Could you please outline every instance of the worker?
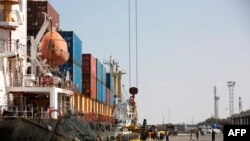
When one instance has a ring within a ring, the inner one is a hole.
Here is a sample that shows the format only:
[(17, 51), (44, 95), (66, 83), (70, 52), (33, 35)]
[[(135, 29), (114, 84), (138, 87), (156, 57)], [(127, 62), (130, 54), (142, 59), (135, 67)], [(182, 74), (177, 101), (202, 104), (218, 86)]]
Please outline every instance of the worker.
[(196, 129), (196, 138), (198, 141), (199, 137), (199, 131), (200, 130)]
[(158, 131), (157, 134), (157, 140), (160, 140), (160, 131)]
[(166, 137), (166, 141), (169, 141), (169, 132), (167, 128), (165, 135)]
[(214, 130), (212, 130), (212, 141), (215, 141), (215, 134), (216, 134)]
[(193, 141), (192, 137), (193, 131), (193, 129), (191, 129), (190, 140), (191, 141)]

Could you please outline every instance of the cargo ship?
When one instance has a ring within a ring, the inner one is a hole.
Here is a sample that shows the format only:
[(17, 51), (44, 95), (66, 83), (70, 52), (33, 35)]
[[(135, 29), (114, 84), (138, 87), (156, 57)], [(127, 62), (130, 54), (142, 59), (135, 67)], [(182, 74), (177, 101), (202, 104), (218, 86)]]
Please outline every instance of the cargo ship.
[(130, 135), (137, 135), (130, 130), (139, 130), (137, 123), (137, 112), (134, 95), (127, 99), (123, 98), (123, 93), (122, 76), (125, 72), (118, 70), (118, 64), (110, 57), (109, 61), (105, 62), (108, 67), (108, 72), (102, 62), (101, 62), (91, 54), (82, 54), (81, 40), (75, 35), (73, 31), (59, 31), (59, 15), (47, 1), (21, 0), (0, 0), (0, 141), (13, 141), (17, 140), (22, 141), (34, 140), (38, 141), (53, 140), (116, 140), (119, 138), (123, 140), (129, 140)]

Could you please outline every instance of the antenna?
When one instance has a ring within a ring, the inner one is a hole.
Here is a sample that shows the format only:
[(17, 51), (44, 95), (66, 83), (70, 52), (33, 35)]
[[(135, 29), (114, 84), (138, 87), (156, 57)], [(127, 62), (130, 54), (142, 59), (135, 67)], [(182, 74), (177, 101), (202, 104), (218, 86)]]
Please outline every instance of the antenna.
[(229, 116), (232, 116), (234, 113), (234, 94), (233, 90), (235, 85), (235, 82), (233, 81), (228, 81), (227, 87), (228, 85), (229, 89)]
[(171, 120), (170, 119), (171, 115), (170, 117), (170, 107), (169, 110), (169, 124)]
[(109, 67), (110, 74), (114, 74), (113, 73), (116, 65), (117, 68), (119, 65), (118, 66), (119, 62), (114, 60), (114, 58), (112, 61), (112, 57), (110, 54), (110, 59), (108, 60), (104, 60), (103, 62), (104, 64), (109, 66)]
[(219, 101), (220, 97), (218, 96), (216, 96), (217, 90), (216, 86), (214, 86), (214, 118), (218, 119), (219, 117)]

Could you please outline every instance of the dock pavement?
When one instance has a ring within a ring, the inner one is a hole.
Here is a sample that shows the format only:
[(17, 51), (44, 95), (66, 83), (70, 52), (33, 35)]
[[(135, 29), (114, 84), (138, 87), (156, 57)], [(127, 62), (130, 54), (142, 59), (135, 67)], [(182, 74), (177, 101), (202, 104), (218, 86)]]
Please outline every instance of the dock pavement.
[[(188, 134), (180, 134), (176, 136), (171, 136), (169, 137), (169, 141), (213, 141), (212, 140), (211, 134), (203, 135), (204, 136), (199, 136), (199, 139), (197, 140), (195, 135), (194, 137), (193, 135), (192, 139), (194, 140), (190, 140), (190, 135)], [(215, 137), (215, 141), (223, 141), (223, 134), (217, 134)], [(145, 140), (148, 141), (155, 141), (157, 140), (150, 139)], [(166, 141), (165, 137), (164, 140), (159, 140), (162, 141)]]

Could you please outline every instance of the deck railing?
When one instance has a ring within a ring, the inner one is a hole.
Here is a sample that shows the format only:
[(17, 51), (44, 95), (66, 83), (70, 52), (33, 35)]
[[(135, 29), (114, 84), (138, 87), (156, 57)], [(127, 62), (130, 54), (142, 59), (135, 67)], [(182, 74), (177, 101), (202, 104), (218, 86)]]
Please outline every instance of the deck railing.
[(51, 107), (42, 107), (24, 106), (0, 106), (0, 116), (1, 118), (6, 117), (15, 117), (30, 118), (35, 118), (46, 119), (53, 118), (53, 116), (61, 116), (61, 112), (60, 109), (57, 109), (56, 112), (50, 112), (55, 109)]

